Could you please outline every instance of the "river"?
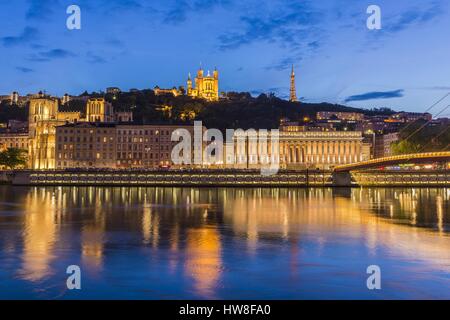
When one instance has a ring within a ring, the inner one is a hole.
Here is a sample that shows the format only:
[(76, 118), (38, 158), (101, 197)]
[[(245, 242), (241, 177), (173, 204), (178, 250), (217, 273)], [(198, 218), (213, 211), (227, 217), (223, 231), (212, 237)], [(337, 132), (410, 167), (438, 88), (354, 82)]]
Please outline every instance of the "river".
[[(450, 189), (376, 188), (310, 189), (168, 188), (23, 187), (0, 186), (0, 299), (43, 299), (450, 299)], [(81, 269), (81, 290), (68, 290), (66, 268), (75, 264)], [(367, 269), (371, 265), (380, 266), (381, 290), (369, 290), (366, 285)]]

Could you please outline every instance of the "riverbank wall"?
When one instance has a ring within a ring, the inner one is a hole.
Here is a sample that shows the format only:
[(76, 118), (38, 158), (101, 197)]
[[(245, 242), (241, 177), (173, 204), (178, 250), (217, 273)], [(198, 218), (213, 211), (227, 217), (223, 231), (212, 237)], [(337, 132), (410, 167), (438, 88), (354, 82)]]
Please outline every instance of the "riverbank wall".
[(133, 170), (115, 171), (92, 171), (88, 170), (66, 171), (35, 171), (22, 170), (18, 171), (3, 171), (0, 176), (0, 183), (7, 183), (18, 186), (151, 186), (174, 187), (356, 187), (360, 186), (381, 187), (450, 187), (450, 171), (375, 171), (343, 172), (335, 173), (331, 171), (314, 170), (310, 171), (281, 171), (274, 175), (263, 176), (259, 171), (245, 170), (202, 170), (194, 171), (172, 170), (137, 171)]

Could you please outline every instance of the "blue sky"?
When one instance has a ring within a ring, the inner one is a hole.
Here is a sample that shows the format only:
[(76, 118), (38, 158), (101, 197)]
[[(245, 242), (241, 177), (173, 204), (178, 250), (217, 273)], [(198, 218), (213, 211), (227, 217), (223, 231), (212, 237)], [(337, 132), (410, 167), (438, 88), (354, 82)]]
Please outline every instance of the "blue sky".
[[(117, 86), (121, 89), (184, 86), (188, 72), (195, 73), (201, 62), (205, 70), (217, 67), (220, 73), (220, 89), (226, 91), (275, 92), (278, 96), (286, 97), (289, 91), (289, 75), (291, 63), (296, 67), (298, 96), (305, 102), (330, 102), (365, 108), (386, 107), (409, 111), (424, 111), (437, 100), (450, 91), (450, 42), (447, 35), (450, 29), (450, 14), (448, 0), (317, 0), (313, 1), (295, 0), (167, 0), (161, 1), (125, 0), (0, 0), (0, 94), (6, 94), (17, 89), (21, 94), (43, 90), (53, 94), (78, 94), (84, 91), (104, 90), (107, 86)], [(67, 30), (66, 25), (66, 8), (73, 3), (81, 7), (82, 30)], [(367, 8), (371, 4), (379, 5), (382, 11), (382, 30), (370, 30), (366, 28)], [(437, 107), (431, 111), (438, 112), (441, 108)]]

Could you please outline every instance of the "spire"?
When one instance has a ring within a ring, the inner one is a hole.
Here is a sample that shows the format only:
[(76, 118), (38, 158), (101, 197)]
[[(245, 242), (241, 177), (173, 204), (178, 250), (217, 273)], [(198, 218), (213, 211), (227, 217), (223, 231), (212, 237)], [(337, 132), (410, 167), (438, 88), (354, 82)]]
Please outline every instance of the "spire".
[(294, 65), (292, 65), (291, 77), (290, 90), (290, 101), (292, 102), (296, 102), (298, 101), (296, 91), (295, 80), (295, 76)]
[(189, 71), (188, 76), (188, 80), (191, 80), (191, 73)]

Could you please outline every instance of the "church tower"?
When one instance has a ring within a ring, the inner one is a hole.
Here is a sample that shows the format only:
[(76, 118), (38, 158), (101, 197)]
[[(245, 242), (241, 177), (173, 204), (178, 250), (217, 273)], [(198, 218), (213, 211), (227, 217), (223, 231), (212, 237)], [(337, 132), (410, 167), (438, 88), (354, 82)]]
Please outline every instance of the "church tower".
[(298, 101), (296, 91), (295, 81), (295, 77), (294, 66), (292, 66), (291, 76), (290, 91), (290, 102), (296, 102)]

